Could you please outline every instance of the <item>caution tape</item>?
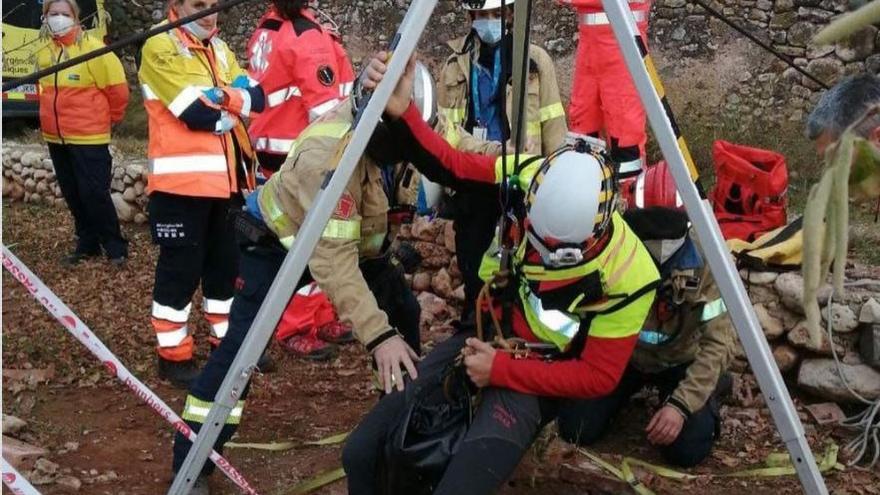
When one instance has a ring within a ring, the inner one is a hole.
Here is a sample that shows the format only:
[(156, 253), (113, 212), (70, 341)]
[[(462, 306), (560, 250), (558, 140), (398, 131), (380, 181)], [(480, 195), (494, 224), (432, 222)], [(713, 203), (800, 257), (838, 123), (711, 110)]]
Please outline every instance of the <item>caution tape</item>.
[(0, 472), (2, 472), (2, 480), (4, 484), (14, 495), (40, 495), (40, 492), (33, 487), (24, 476), (23, 476), (13, 467), (9, 464), (5, 458), (0, 458)]
[[(81, 320), (37, 277), (3, 244), (2, 249), (2, 265), (17, 280), (81, 343), (102, 362), (109, 372), (121, 381), (143, 401), (178, 431), (191, 441), (195, 441), (196, 435), (192, 430), (175, 412), (150, 389), (133, 375)], [(213, 450), (209, 458), (221, 471), (237, 485), (249, 494), (256, 495), (256, 491), (240, 473), (223, 457)]]
[(294, 441), (280, 442), (258, 443), (247, 443), (229, 442), (225, 444), (225, 448), (242, 448), (281, 452), (293, 449), (298, 447), (313, 446), (323, 446), (340, 444), (346, 439), (350, 432), (344, 432), (318, 440), (312, 441)]
[[(624, 457), (618, 467), (587, 450), (579, 447), (577, 450), (597, 465), (629, 485), (639, 495), (656, 495), (635, 476), (632, 467), (637, 466), (665, 478), (681, 481), (703, 478), (760, 477), (772, 477), (792, 475), (797, 474), (788, 454), (784, 453), (772, 453), (767, 456), (763, 467), (718, 474), (711, 473), (705, 474), (692, 474), (649, 463), (632, 457)], [(839, 447), (835, 444), (830, 444), (819, 461), (819, 470), (823, 473), (833, 469), (842, 471), (846, 468), (838, 462)]]

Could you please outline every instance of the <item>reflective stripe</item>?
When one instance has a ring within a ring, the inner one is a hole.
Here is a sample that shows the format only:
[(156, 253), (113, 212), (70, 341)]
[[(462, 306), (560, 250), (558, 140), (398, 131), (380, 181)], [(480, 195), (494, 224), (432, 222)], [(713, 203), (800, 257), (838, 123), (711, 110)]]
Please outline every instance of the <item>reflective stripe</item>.
[(218, 314), (229, 314), (233, 298), (229, 298), (225, 300), (203, 298), (203, 310), (205, 313)]
[(152, 307), (152, 312), (151, 310), (152, 317), (178, 323), (186, 323), (188, 319), (191, 307), (191, 303), (181, 310), (178, 310), (171, 307), (160, 304), (153, 300)]
[(636, 181), (634, 194), (635, 198), (635, 203), (637, 208), (644, 208), (645, 203), (644, 199), (645, 191), (645, 183), (646, 173), (641, 173), (638, 177)]
[(351, 92), (353, 87), (353, 82), (348, 82), (339, 85), (340, 93), (340, 97), (344, 97), (348, 96)]
[(340, 103), (340, 99), (334, 98), (325, 102), (315, 106), (309, 109), (309, 120), (312, 121), (316, 119), (334, 108)]
[(169, 174), (195, 172), (227, 172), (227, 167), (226, 156), (217, 154), (219, 155), (194, 155), (163, 157), (154, 158), (149, 161), (150, 174)]
[(291, 149), (295, 143), (294, 139), (267, 138), (263, 137), (255, 140), (254, 149), (257, 151), (265, 151), (282, 154), (287, 154)]
[(457, 124), (461, 122), (465, 119), (465, 108), (461, 107), (454, 107), (450, 108), (444, 107), (440, 107), (438, 110), (440, 114), (445, 116), (449, 120), (454, 123)]
[(223, 339), (225, 337), (228, 330), (228, 324), (229, 326), (228, 320), (224, 320), (224, 321), (212, 324), (211, 325), (211, 334), (215, 337), (219, 339)]
[(176, 347), (182, 343), (188, 335), (188, 329), (185, 325), (176, 330), (165, 332), (156, 332), (156, 335), (159, 347)]
[[(185, 406), (181, 417), (187, 421), (191, 421), (199, 423), (203, 423), (214, 404), (213, 402), (205, 401), (196, 398), (191, 395), (187, 395)], [(228, 417), (225, 424), (239, 424), (240, 422), (245, 402), (244, 400), (239, 400), (234, 408), (232, 408)]]
[(641, 171), (642, 169), (643, 162), (641, 158), (638, 159), (619, 163), (619, 173), (623, 174), (626, 173), (632, 173)]
[(359, 245), (359, 251), (364, 254), (369, 255), (374, 255), (380, 253), (386, 237), (386, 233), (376, 233), (362, 240)]
[(540, 121), (543, 122), (555, 118), (560, 117), (564, 117), (564, 109), (561, 101), (553, 104), (540, 108), (539, 113), (540, 117)]
[(653, 345), (658, 345), (666, 343), (670, 341), (672, 336), (663, 332), (656, 330), (643, 329), (639, 334), (638, 340), (644, 344)]
[(241, 108), (240, 115), (245, 117), (249, 116), (251, 109), (252, 102), (250, 92), (246, 90), (239, 90), (242, 97), (242, 104)]
[(283, 238), (280, 238), (279, 241), (285, 248), (289, 250), (291, 247), (295, 239), (295, 236), (291, 235), (292, 236), (287, 236)]
[[(535, 160), (528, 166), (518, 172), (519, 186), (522, 190), (527, 190), (543, 162), (540, 160)], [(495, 177), (496, 183), (500, 184), (502, 181), (504, 169), (501, 155), (496, 159), (495, 166)], [(508, 154), (507, 159), (507, 175), (512, 177), (517, 166), (514, 162), (514, 156)], [(520, 154), (520, 162), (524, 162), (534, 157), (534, 155)]]
[(529, 290), (527, 295), (521, 291), (521, 299), (528, 303), (523, 305), (525, 314), (530, 329), (541, 341), (550, 342), (557, 346), (560, 350), (564, 350), (577, 333), (580, 327), (580, 319), (557, 310), (545, 310), (542, 305), (541, 300)]
[(187, 86), (172, 100), (168, 106), (168, 108), (175, 117), (179, 117), (190, 105), (202, 96), (202, 89), (195, 86)]
[(327, 224), (322, 234), (322, 238), (333, 238), (351, 240), (360, 239), (360, 234), (361, 222), (357, 220), (348, 220), (330, 219)]
[(526, 135), (534, 137), (541, 137), (541, 122), (535, 121), (528, 121), (526, 128)]
[(290, 86), (273, 92), (266, 96), (266, 100), (269, 107), (274, 107), (283, 103), (294, 96), (301, 96), (301, 90), (295, 86)]
[[(582, 25), (608, 25), (610, 22), (607, 16), (604, 12), (599, 13), (595, 13), (581, 14), (579, 17), (579, 23)], [(647, 11), (639, 10), (632, 13), (637, 24), (647, 20)]]
[(351, 126), (350, 123), (322, 122), (317, 122), (306, 127), (298, 136), (291, 147), (287, 157), (290, 157), (295, 154), (297, 143), (313, 137), (326, 137), (340, 139), (348, 132)]
[(144, 101), (153, 100), (157, 100), (159, 99), (155, 92), (151, 89), (149, 85), (143, 83), (141, 86)]
[(725, 313), (727, 309), (722, 298), (719, 298), (715, 300), (704, 304), (700, 322), (707, 322)]

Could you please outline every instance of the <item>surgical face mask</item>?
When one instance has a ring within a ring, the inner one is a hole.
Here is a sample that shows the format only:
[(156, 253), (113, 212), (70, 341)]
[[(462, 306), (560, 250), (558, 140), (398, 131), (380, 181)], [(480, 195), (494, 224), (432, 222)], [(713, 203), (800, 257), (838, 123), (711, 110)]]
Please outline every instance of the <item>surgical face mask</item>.
[(492, 45), (496, 44), (501, 38), (501, 19), (475, 19), (472, 24), (473, 29), (475, 30), (479, 38), (485, 43)]
[(205, 28), (200, 25), (195, 21), (187, 23), (183, 27), (192, 34), (196, 38), (203, 41), (211, 37), (215, 30)]
[(73, 28), (75, 23), (73, 19), (63, 15), (57, 14), (55, 15), (50, 15), (47, 20), (47, 24), (52, 35), (57, 37), (65, 35)]

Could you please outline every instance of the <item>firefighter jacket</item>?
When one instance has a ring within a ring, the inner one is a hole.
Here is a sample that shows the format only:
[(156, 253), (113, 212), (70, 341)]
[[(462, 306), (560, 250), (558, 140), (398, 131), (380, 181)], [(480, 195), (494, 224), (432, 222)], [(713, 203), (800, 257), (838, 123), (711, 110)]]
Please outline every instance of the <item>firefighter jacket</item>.
[[(42, 134), (45, 140), (51, 143), (89, 145), (110, 143), (110, 125), (122, 121), (128, 101), (129, 91), (121, 62), (115, 54), (108, 53), (81, 64), (73, 66), (40, 79), (40, 118)], [(45, 48), (37, 51), (37, 69), (44, 69), (103, 47), (103, 42), (77, 29), (64, 38), (50, 40)]]
[(306, 8), (301, 12), (301, 16), (292, 21), (282, 19), (273, 7), (264, 15), (248, 44), (249, 64), (248, 68), (250, 76), (261, 84), (266, 94), (266, 110), (253, 118), (249, 126), (251, 141), (256, 151), (286, 155), (293, 144), (293, 140), (310, 122), (337, 105), (352, 89), (354, 73), (345, 51), (332, 35), (324, 30)]
[[(388, 338), (399, 334), (390, 325), (387, 315), (380, 309), (359, 268), (360, 261), (383, 254), (387, 238), (389, 202), (384, 183), (382, 170), (366, 153), (359, 162), (308, 264), (312, 276), (336, 308), (340, 320), (351, 324), (356, 337), (371, 351)], [(350, 100), (346, 100), (308, 126), (297, 138), (285, 163), (258, 191), (260, 214), (285, 247), (290, 247), (327, 175), (335, 169), (339, 155), (337, 148), (344, 144), (352, 123), (352, 111)]]
[(662, 280), (657, 297), (642, 331), (632, 361), (634, 368), (646, 373), (655, 373), (671, 367), (689, 363), (685, 377), (678, 385), (667, 402), (688, 415), (702, 408), (716, 387), (718, 380), (732, 359), (735, 345), (735, 334), (726, 312), (726, 308), (696, 240), (696, 236), (692, 231), (683, 238), (683, 243), (667, 262), (661, 265)]
[[(142, 62), (138, 73), (149, 121), (149, 166), (147, 194), (157, 191), (187, 196), (225, 198), (253, 184), (239, 184), (236, 167), (240, 164), (244, 167), (251, 150), (246, 131), (240, 119), (263, 109), (264, 97), (261, 87), (248, 80), (229, 47), (216, 35), (204, 42), (196, 39), (180, 27), (149, 38), (142, 48)], [(224, 92), (224, 103), (218, 104), (206, 97), (204, 90), (219, 88)], [(250, 181), (254, 176), (254, 169), (247, 167), (242, 174)], [(242, 80), (246, 80), (245, 87), (232, 87)], [(171, 12), (168, 19), (174, 20), (176, 16)]]
[[(472, 74), (472, 60), (479, 51), (479, 37), (470, 34), (447, 43), (454, 52), (445, 62), (439, 82), (438, 89), (439, 132), (456, 148), (466, 151), (498, 155), (502, 152), (500, 143), (477, 139), (471, 134), (473, 127), (471, 78)], [(529, 153), (548, 154), (563, 145), (567, 132), (564, 110), (561, 101), (554, 63), (546, 51), (535, 45), (530, 45), (530, 58), (524, 128), (526, 137), (524, 150)], [(506, 98), (507, 122), (511, 122), (512, 115), (516, 108), (512, 100), (512, 85), (507, 83)]]
[[(543, 266), (537, 253), (525, 240), (519, 245), (514, 257), (512, 332), (526, 341), (550, 344), (561, 352), (564, 358), (551, 361), (536, 359), (515, 359), (506, 352), (496, 352), (489, 384), (525, 393), (549, 397), (590, 398), (606, 395), (615, 388), (628, 363), (639, 333), (651, 307), (660, 276), (647, 249), (618, 213), (614, 212), (608, 229), (600, 242), (576, 265), (553, 269)], [(389, 123), (406, 159), (410, 159), (429, 180), (448, 187), (463, 187), (466, 183), (499, 184), (505, 171), (522, 191), (527, 191), (543, 161), (540, 157), (521, 156), (519, 165), (511, 166), (514, 157), (508, 158), (508, 167), (502, 167), (501, 158), (457, 151), (423, 122), (415, 106), (411, 106), (398, 120)], [(496, 272), (500, 261), (491, 247), (479, 271), (487, 278)]]

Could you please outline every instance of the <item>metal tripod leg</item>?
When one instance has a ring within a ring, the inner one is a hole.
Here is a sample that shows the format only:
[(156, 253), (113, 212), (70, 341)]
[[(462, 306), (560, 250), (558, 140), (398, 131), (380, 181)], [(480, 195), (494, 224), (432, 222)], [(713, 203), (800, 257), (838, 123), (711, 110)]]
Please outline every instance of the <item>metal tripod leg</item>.
[(396, 45), (385, 75), (364, 109), (356, 116), (351, 138), (340, 159), (338, 166), (318, 194), (309, 211), (244, 340), (215, 398), (211, 409), (168, 493), (178, 495), (189, 493), (207, 458), (228, 416), (248, 382), (256, 364), (294, 291), (296, 282), (301, 278), (308, 261), (350, 178), (368, 143), (397, 82), (401, 77), (438, 0), (413, 0), (393, 40)]
[(708, 202), (702, 199), (690, 177), (681, 149), (677, 145), (672, 127), (666, 116), (660, 99), (651, 82), (636, 41), (638, 34), (632, 14), (625, 0), (602, 0), (603, 6), (611, 24), (628, 69), (638, 91), (656, 138), (668, 163), (677, 187), (704, 251), (711, 270), (774, 420), (777, 429), (788, 450), (805, 492), (811, 495), (828, 494), (827, 489), (805, 437), (804, 431), (762, 331), (738, 273), (732, 263), (730, 256)]
[(524, 132), (525, 126), (523, 119), (527, 115), (524, 109), (527, 104), (525, 100), (526, 84), (528, 76), (529, 58), (524, 59), (527, 63), (523, 64), (523, 56), (527, 57), (530, 48), (529, 23), (532, 6), (531, 0), (516, 0), (514, 13), (512, 67), (512, 82), (513, 80), (511, 119), (511, 139), (517, 151), (521, 152), (526, 141)]

